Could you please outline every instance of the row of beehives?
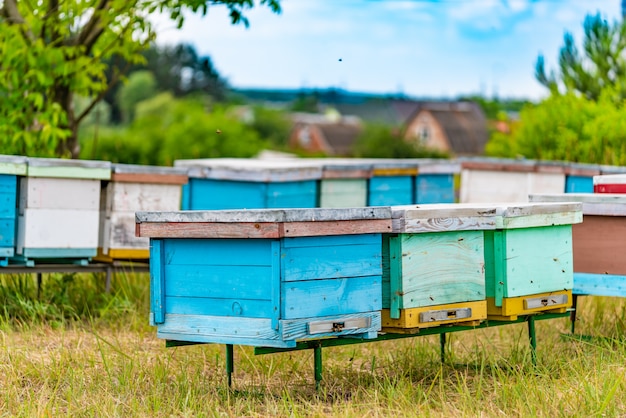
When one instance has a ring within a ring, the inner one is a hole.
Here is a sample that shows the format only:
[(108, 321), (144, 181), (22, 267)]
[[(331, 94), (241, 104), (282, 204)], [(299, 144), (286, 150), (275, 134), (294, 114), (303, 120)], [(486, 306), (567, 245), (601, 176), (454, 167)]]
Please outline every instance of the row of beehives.
[[(0, 220), (0, 265), (10, 262), (30, 264), (42, 260), (85, 262), (90, 259), (111, 260), (144, 260), (148, 258), (148, 239), (134, 237), (134, 211), (207, 210), (213, 209), (347, 207), (382, 206), (417, 203), (454, 203), (460, 193), (461, 201), (524, 201), (527, 193), (547, 193), (588, 190), (592, 175), (604, 171), (619, 171), (620, 167), (607, 167), (495, 159), (439, 160), (340, 160), (332, 159), (310, 160), (280, 160), (224, 159), (178, 160), (175, 168), (117, 164), (99, 161), (30, 158), (14, 156), (0, 156), (0, 181), (3, 199)], [(461, 178), (460, 192), (455, 178)]]
[(137, 212), (137, 235), (151, 238), (151, 323), (157, 326), (158, 337), (169, 340), (277, 347), (294, 347), (297, 341), (343, 336), (373, 338), (381, 333), (413, 333), (422, 328), (454, 324), (475, 325), (485, 320), (513, 320), (520, 316), (549, 311), (565, 312), (572, 302), (573, 271), (572, 250), (572, 225), (582, 221), (582, 206), (579, 202), (511, 204), (443, 204), (333, 209), (278, 209), (160, 212)]

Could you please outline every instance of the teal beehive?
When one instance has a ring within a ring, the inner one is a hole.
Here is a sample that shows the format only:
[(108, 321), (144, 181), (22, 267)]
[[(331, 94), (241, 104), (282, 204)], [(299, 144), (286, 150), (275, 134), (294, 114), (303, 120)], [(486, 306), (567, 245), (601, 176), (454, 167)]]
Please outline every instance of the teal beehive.
[(19, 191), (18, 186), (20, 177), (25, 175), (27, 171), (26, 157), (0, 155), (0, 265), (4, 266), (8, 264), (9, 258), (14, 256), (15, 252), (18, 214), (17, 208), (18, 196)]

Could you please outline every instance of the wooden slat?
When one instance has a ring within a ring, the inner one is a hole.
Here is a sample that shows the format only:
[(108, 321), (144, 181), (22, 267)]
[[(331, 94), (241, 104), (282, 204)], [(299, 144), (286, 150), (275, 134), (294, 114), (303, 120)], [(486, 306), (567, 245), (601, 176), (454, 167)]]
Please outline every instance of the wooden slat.
[(282, 226), (278, 223), (240, 223), (236, 224), (226, 223), (203, 223), (199, 222), (195, 223), (136, 223), (136, 236), (140, 237), (163, 238), (280, 238), (282, 235), (281, 230)]
[(626, 297), (626, 275), (619, 275), (588, 273), (582, 273), (574, 272), (574, 282), (573, 293), (579, 295), (605, 296)]
[(611, 216), (626, 216), (626, 194), (620, 194), (584, 193), (564, 193), (560, 194), (530, 194), (528, 199), (532, 202), (582, 202), (582, 210), (584, 215)]
[(386, 233), (391, 232), (392, 228), (391, 223), (391, 219), (381, 219), (377, 220), (364, 220), (342, 221), (301, 222), (292, 222), (284, 224), (284, 237), (313, 236), (336, 235), (356, 234), (377, 233)]
[[(487, 304), (486, 300), (478, 301), (449, 304), (429, 306), (417, 308), (403, 309), (400, 312), (400, 317), (396, 319), (391, 318), (389, 309), (382, 309), (382, 332), (400, 332), (400, 330), (413, 329), (417, 332), (421, 328), (425, 328), (462, 322), (475, 321), (483, 320), (487, 318)], [(467, 308), (471, 309), (471, 316), (467, 318), (452, 318), (448, 320), (429, 322), (420, 322), (420, 313), (436, 310), (453, 310)]]
[(419, 173), (417, 167), (413, 168), (377, 168), (375, 167), (372, 172), (372, 176), (415, 176)]
[(370, 178), (372, 173), (370, 169), (354, 169), (350, 168), (346, 169), (324, 168), (322, 175), (322, 179), (365, 179)]
[(626, 217), (602, 216), (595, 216), (585, 215), (584, 222), (573, 227), (574, 272), (578, 272), (615, 275), (626, 275), (626, 259), (623, 255), (626, 250)]
[[(495, 306), (493, 298), (487, 298), (487, 313), (488, 319), (511, 320), (515, 320), (518, 316), (541, 312), (565, 312), (572, 304), (572, 290), (561, 290), (563, 291), (548, 292), (517, 297), (504, 298), (501, 307)], [(551, 305), (529, 309), (524, 308), (524, 300), (531, 298), (549, 298), (560, 295), (567, 295), (567, 302), (563, 304)]]
[(165, 174), (143, 173), (117, 173), (113, 172), (111, 176), (111, 180), (117, 182), (147, 183), (164, 184), (176, 184), (180, 185), (188, 183), (188, 176), (181, 174)]

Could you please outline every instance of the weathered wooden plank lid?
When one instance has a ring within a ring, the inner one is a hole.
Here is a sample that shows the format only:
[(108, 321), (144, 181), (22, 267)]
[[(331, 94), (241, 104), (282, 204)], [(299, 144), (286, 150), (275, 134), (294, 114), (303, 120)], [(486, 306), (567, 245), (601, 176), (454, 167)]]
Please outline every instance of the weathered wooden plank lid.
[(600, 174), (619, 174), (626, 173), (626, 167), (624, 166), (601, 165), (600, 165)]
[(566, 163), (565, 168), (565, 173), (569, 175), (586, 176), (590, 177), (595, 175), (599, 175), (601, 171), (600, 165), (596, 164), (578, 163)]
[(322, 179), (366, 179), (371, 177), (373, 169), (373, 163), (367, 160), (359, 159), (326, 158), (316, 160), (322, 167)]
[(399, 233), (420, 233), (465, 230), (483, 230), (496, 229), (497, 220), (496, 207), (487, 205), (467, 203), (459, 204), (451, 203), (447, 204), (429, 204), (392, 206), (392, 232)]
[(459, 159), (462, 169), (476, 170), (495, 171), (527, 172), (534, 172), (536, 169), (536, 160), (516, 159), (482, 158), (480, 157), (465, 157)]
[(593, 177), (593, 185), (619, 184), (626, 184), (626, 174), (607, 174), (603, 175), (597, 175)]
[(390, 159), (380, 158), (378, 159), (364, 159), (360, 160), (372, 164), (372, 177), (383, 176), (415, 176), (418, 172), (418, 167), (417, 160), (413, 159)]
[(565, 193), (561, 194), (534, 194), (529, 196), (530, 202), (579, 202), (582, 206), (583, 215), (614, 216), (626, 216), (626, 194), (607, 194), (585, 193)]
[(39, 158), (27, 157), (27, 176), (32, 177), (74, 178), (83, 179), (99, 179), (108, 180), (111, 176), (111, 163), (107, 161), (85, 160), (64, 159), (54, 158)]
[(162, 238), (277, 238), (303, 236), (339, 235), (370, 233), (384, 233), (391, 232), (391, 209), (387, 207), (367, 207), (363, 208), (318, 208), (296, 209), (265, 209), (161, 212), (136, 212), (136, 235), (141, 237)]
[(417, 159), (418, 169), (419, 174), (458, 174), (461, 170), (461, 163), (455, 160), (437, 159)]
[(111, 180), (118, 182), (148, 183), (163, 184), (186, 184), (188, 180), (187, 170), (183, 168), (159, 166), (124, 164), (114, 163), (111, 168), (112, 170)]
[(535, 166), (535, 171), (540, 173), (544, 173), (563, 174), (566, 172), (566, 168), (568, 163), (564, 161), (555, 161), (541, 160), (537, 160)]
[(0, 174), (21, 175), (27, 175), (27, 158), (22, 156), (0, 155)]
[(321, 179), (322, 173), (322, 167), (307, 160), (287, 159), (274, 159), (268, 160), (237, 158), (215, 158), (207, 159), (175, 160), (174, 167), (186, 168), (189, 176), (195, 178), (205, 178), (240, 181), (263, 182), (279, 182), (313, 180)]
[(582, 222), (582, 204), (570, 201), (562, 202), (541, 202), (519, 203), (510, 203), (496, 204), (498, 218), (497, 223), (497, 229), (504, 229), (533, 227), (574, 224)]

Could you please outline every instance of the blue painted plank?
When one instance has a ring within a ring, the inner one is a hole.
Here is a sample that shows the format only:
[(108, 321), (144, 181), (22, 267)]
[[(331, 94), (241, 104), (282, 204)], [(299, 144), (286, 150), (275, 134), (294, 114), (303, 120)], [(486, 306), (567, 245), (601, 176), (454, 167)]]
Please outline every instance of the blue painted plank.
[(181, 207), (180, 205), (181, 210), (192, 210), (191, 201), (192, 183), (198, 179), (189, 178), (188, 183), (182, 185), (181, 196)]
[[(167, 296), (184, 296), (202, 298), (224, 298), (257, 299), (272, 300), (272, 266), (255, 266), (237, 265), (233, 266), (213, 265), (166, 265), (164, 269), (166, 278), (165, 291)], [(246, 261), (244, 256), (241, 261)]]
[(10, 257), (14, 256), (14, 248), (12, 247), (0, 247), (0, 257)]
[(315, 247), (285, 248), (281, 254), (282, 262), (282, 281), (314, 280), (318, 279), (382, 275), (382, 260), (381, 245), (378, 243), (365, 245), (332, 245)]
[(573, 281), (573, 294), (583, 295), (604, 296), (626, 297), (626, 275), (612, 275), (574, 272)]
[(387, 206), (412, 204), (414, 201), (414, 181), (412, 176), (385, 176), (381, 177), (373, 177), (369, 180), (368, 187), (368, 206)]
[(266, 191), (267, 187), (266, 183), (233, 181), (196, 178), (191, 178), (189, 182), (190, 191), (188, 201), (188, 209), (193, 210), (204, 210), (223, 209), (264, 208)]
[(246, 299), (238, 298), (236, 294), (229, 298), (213, 298), (191, 297), (171, 297), (166, 294), (165, 301), (165, 314), (171, 314), (194, 315), (206, 315), (220, 317), (231, 317), (264, 318), (271, 319), (272, 314), (274, 307), (271, 300), (253, 299)]
[(570, 175), (566, 176), (565, 193), (593, 193), (593, 177), (587, 176), (583, 176)]
[(416, 178), (416, 203), (420, 204), (433, 203), (453, 203), (455, 202), (453, 174), (419, 174)]
[(24, 257), (31, 258), (87, 258), (96, 256), (97, 252), (97, 248), (75, 248), (71, 249), (61, 248), (24, 248), (22, 254)]
[(381, 245), (381, 234), (356, 234), (354, 235), (319, 236), (315, 237), (304, 237), (284, 238), (282, 244), (283, 248), (300, 247), (317, 247), (331, 245)]
[(281, 318), (286, 319), (304, 318), (357, 313), (373, 311), (382, 309), (381, 297), (382, 295), (381, 276), (356, 277), (355, 278), (286, 282), (282, 284), (282, 295)]
[(162, 269), (164, 257), (163, 244), (163, 240), (155, 239), (151, 239), (150, 242), (150, 320), (151, 325), (164, 323), (165, 307), (165, 287), (163, 269)]
[(16, 204), (18, 191), (17, 184), (17, 177), (13, 175), (0, 175), (0, 218), (15, 219), (17, 214)]
[(265, 208), (312, 208), (317, 207), (318, 191), (318, 182), (313, 179), (308, 181), (284, 182), (267, 183), (267, 187)]
[(0, 247), (9, 247), (13, 248), (15, 245), (16, 225), (16, 221), (14, 217), (14, 219), (0, 219)]
[(224, 265), (269, 266), (272, 262), (271, 240), (261, 239), (170, 239), (165, 241), (165, 264), (178, 265), (203, 265), (207, 266)]
[(167, 314), (164, 323), (158, 326), (157, 333), (158, 338), (195, 342), (200, 342), (275, 347), (295, 347), (295, 341), (282, 341), (279, 337), (277, 330), (273, 329), (271, 325), (271, 320), (262, 318), (230, 317), (224, 317), (197, 315), (189, 315)]

